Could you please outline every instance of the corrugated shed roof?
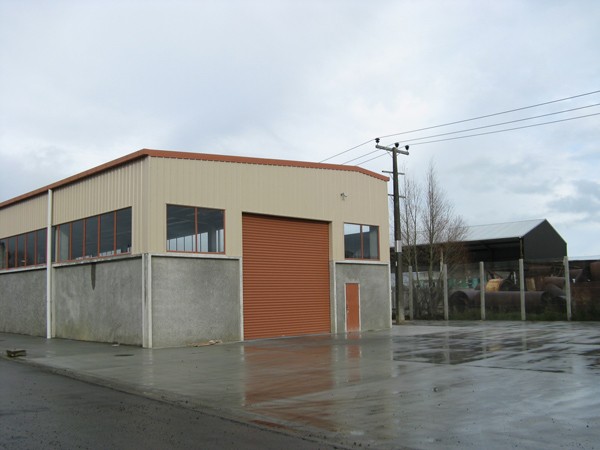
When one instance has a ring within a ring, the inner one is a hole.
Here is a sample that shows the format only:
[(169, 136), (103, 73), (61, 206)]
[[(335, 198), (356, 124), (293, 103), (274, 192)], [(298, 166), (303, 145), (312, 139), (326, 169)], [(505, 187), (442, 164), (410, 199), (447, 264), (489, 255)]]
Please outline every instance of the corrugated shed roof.
[(530, 232), (545, 221), (545, 219), (537, 219), (514, 222), (473, 226), (467, 227), (464, 242), (473, 241), (496, 240), (515, 238), (521, 238)]

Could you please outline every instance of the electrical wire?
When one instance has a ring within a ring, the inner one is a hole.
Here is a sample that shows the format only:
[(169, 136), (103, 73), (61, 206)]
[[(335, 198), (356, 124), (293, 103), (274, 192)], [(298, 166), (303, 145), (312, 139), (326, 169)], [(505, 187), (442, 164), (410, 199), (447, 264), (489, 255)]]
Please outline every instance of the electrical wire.
[(367, 144), (375, 140), (375, 138), (373, 138), (362, 143), (350, 148), (339, 153), (329, 157), (323, 160), (319, 161), (321, 163), (332, 159), (343, 154)]
[(590, 108), (600, 106), (600, 102), (595, 104), (589, 105), (555, 112), (534, 116), (499, 123), (455, 131), (433, 135), (415, 138), (408, 139), (403, 141), (403, 143), (432, 138), (467, 132), (499, 126), (531, 120), (555, 115)]
[(387, 135), (379, 136), (381, 138), (387, 138), (410, 133), (452, 125), (467, 122), (514, 112), (546, 105), (581, 97), (590, 95), (600, 93), (600, 90), (590, 92), (576, 95), (559, 99), (528, 106), (513, 109), (476, 117), (438, 125), (423, 128), (419, 129), (396, 133)]
[[(528, 128), (569, 121), (584, 118), (600, 115), (600, 112), (591, 114), (563, 119), (524, 126), (492, 131), (487, 132), (455, 137), (417, 143), (411, 144), (414, 146), (441, 142), (468, 138), (505, 132)], [(379, 151), (379, 149), (343, 163), (345, 164), (370, 155)], [(387, 152), (372, 158), (357, 163), (354, 165), (360, 165), (378, 158), (388, 153)]]
[[(477, 127), (433, 135), (432, 135), (409, 139), (402, 141), (402, 144), (410, 143), (419, 140), (428, 139), (462, 133), (499, 126), (531, 120), (574, 111), (600, 106), (600, 102), (595, 104), (589, 105), (545, 114), (498, 123)], [(359, 156), (345, 162), (342, 164), (346, 164), (370, 155), (377, 152), (379, 150), (375, 150)], [(418, 145), (413, 143), (410, 145)]]
[[(550, 101), (527, 106), (476, 117), (432, 126), (418, 129), (380, 136), (380, 138), (386, 138), (422, 131), (443, 127), (447, 126), (496, 116), (509, 113), (537, 107), (573, 99), (595, 94), (600, 92), (599, 90), (589, 92)], [(375, 140), (375, 137), (362, 143), (320, 161), (320, 162), (324, 162), (363, 146)]]

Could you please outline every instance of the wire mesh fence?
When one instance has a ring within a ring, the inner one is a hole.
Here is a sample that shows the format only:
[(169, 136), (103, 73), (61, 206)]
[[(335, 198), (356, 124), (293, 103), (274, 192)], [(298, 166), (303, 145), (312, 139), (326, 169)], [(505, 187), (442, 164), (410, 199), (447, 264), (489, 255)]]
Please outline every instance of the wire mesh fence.
[(533, 320), (545, 321), (558, 320), (600, 320), (600, 261), (592, 260), (578, 261), (565, 260), (531, 261), (519, 260), (490, 264), (480, 263), (457, 265), (449, 268), (441, 263), (438, 272), (416, 272), (410, 266), (404, 274), (405, 317), (415, 320)]

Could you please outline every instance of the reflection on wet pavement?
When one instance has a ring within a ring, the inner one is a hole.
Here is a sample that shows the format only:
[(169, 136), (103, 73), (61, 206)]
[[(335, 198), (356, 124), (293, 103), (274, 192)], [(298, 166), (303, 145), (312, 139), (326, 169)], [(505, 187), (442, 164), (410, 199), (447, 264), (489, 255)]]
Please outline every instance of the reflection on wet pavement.
[[(600, 356), (599, 329), (593, 326), (577, 330), (550, 324), (546, 327), (511, 323), (501, 326), (476, 323), (458, 327), (431, 327), (430, 333), (398, 335), (399, 326), (390, 333), (363, 333), (357, 345), (355, 337), (337, 336), (328, 340), (302, 340), (303, 347), (288, 346), (286, 358), (277, 358), (275, 374), (287, 373), (285, 381), (280, 379), (267, 397), (248, 406), (253, 412), (269, 419), (329, 431), (343, 444), (388, 448), (403, 446), (414, 448), (505, 448), (512, 445), (521, 448), (552, 448), (559, 441), (567, 448), (575, 444), (585, 449), (600, 438), (598, 373)], [(256, 366), (247, 366), (249, 372), (265, 381), (269, 377), (263, 372), (268, 358)], [(249, 391), (255, 390), (255, 380), (246, 386)], [(269, 349), (271, 342), (266, 341), (258, 344)], [(321, 377), (317, 384), (312, 376)]]
[[(154, 350), (59, 340), (53, 340), (2, 334), (7, 346), (26, 348), (29, 361), (78, 374), (91, 380), (125, 387), (136, 392), (280, 430), (288, 430), (346, 447), (447, 449), (452, 448), (502, 449), (512, 447), (531, 449), (548, 448), (597, 448), (600, 438), (600, 323), (461, 322), (439, 323), (417, 322), (384, 331), (263, 340), (203, 347)], [(133, 356), (118, 358), (114, 356), (127, 353)]]
[(394, 338), (394, 360), (420, 362), (439, 364), (466, 364), (527, 370), (571, 373), (582, 364), (588, 367), (592, 373), (600, 369), (598, 365), (599, 355), (597, 348), (590, 350), (590, 346), (600, 347), (600, 340), (595, 336), (579, 336), (578, 342), (564, 341), (551, 330), (516, 329), (485, 330), (466, 333), (457, 331), (410, 337)]

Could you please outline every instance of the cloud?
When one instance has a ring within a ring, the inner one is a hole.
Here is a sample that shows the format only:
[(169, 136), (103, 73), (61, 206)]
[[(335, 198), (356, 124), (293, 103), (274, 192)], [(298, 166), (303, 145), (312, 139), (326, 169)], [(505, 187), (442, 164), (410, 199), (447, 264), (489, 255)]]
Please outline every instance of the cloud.
[[(0, 179), (0, 200), (7, 199), (143, 147), (319, 161), (379, 136), (465, 119), (599, 89), (600, 65), (597, 55), (599, 3), (582, 0), (569, 2), (387, 1), (286, 1), (264, 0), (220, 2), (111, 0), (99, 2), (52, 1), (0, 2), (0, 15), (0, 157), (9, 169)], [(475, 224), (546, 217), (561, 231), (575, 253), (600, 252), (600, 244), (581, 244), (584, 235), (592, 243), (597, 229), (579, 220), (600, 222), (590, 189), (579, 182), (596, 183), (600, 156), (600, 116), (530, 129), (423, 145), (411, 140), (411, 156), (402, 158), (408, 173), (421, 177), (433, 157), (444, 188), (468, 223)], [(388, 143), (600, 102), (600, 94), (509, 115), (389, 137)], [(336, 164), (352, 160), (375, 172), (391, 169), (388, 155), (362, 163), (376, 156), (373, 141), (328, 161)]]
[(550, 201), (548, 205), (551, 210), (557, 213), (570, 213), (580, 215), (583, 220), (600, 221), (600, 183), (590, 180), (576, 180), (571, 183), (571, 191), (565, 195)]

